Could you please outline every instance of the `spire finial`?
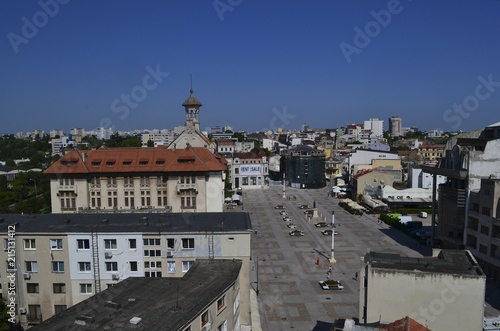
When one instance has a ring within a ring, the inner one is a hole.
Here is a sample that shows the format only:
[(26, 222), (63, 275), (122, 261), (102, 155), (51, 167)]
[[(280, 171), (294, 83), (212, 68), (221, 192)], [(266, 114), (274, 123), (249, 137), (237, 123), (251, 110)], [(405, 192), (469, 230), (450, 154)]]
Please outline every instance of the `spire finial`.
[(192, 74), (190, 74), (190, 87), (191, 85), (190, 90), (190, 94), (193, 95), (194, 93), (192, 81)]

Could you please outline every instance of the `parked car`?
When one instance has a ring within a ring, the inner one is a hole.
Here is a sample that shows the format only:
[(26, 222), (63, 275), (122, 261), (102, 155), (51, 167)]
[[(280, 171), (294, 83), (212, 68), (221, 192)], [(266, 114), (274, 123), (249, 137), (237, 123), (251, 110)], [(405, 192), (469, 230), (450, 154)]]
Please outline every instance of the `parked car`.
[(331, 224), (330, 223), (322, 222), (319, 222), (315, 223), (315, 226), (318, 227), (327, 227)]
[(283, 216), (283, 221), (287, 221), (285, 222), (291, 221), (291, 218), (289, 216), (285, 216), (284, 218)]
[(415, 229), (422, 229), (423, 227), (423, 223), (420, 221), (410, 221), (406, 223), (405, 224), (406, 229), (410, 231), (410, 232)]
[(417, 215), (421, 218), (427, 218), (428, 216), (427, 212), (423, 212), (423, 211), (421, 212)]
[(319, 283), (322, 289), (325, 290), (343, 290), (344, 288), (344, 287), (339, 281), (331, 279), (324, 281), (319, 281)]
[(298, 207), (301, 209), (308, 209), (313, 208), (309, 205), (305, 204), (301, 205)]
[(299, 230), (293, 230), (289, 232), (289, 235), (292, 236), (304, 236), (304, 232)]
[(305, 210), (304, 213), (306, 216), (312, 216), (313, 214), (313, 210), (311, 209), (307, 209), (309, 210)]
[(288, 226), (286, 227), (293, 229), (295, 229), (297, 227), (294, 223), (290, 223), (286, 225)]
[(285, 206), (283, 205), (277, 205), (276, 204), (275, 209), (285, 209)]
[(284, 216), (288, 215), (286, 211), (283, 210), (278, 213), (283, 216)]
[[(331, 236), (333, 232), (333, 230), (332, 229), (328, 229), (321, 232), (324, 236)], [(336, 231), (333, 233), (336, 235), (338, 235), (338, 232)]]

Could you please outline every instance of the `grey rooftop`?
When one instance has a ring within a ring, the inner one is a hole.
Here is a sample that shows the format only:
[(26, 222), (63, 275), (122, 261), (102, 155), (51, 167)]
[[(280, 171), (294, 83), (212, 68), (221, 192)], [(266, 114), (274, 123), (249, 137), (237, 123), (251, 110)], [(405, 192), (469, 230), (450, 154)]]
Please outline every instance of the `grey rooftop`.
[(152, 233), (178, 233), (201, 232), (238, 232), (251, 231), (252, 227), (248, 212), (233, 212), (229, 213), (215, 212), (205, 213), (168, 213), (162, 214), (158, 213), (102, 214), (0, 214), (0, 228), (4, 229), (3, 233), (7, 233), (8, 225), (15, 225), (16, 234), (27, 233), (74, 233), (99, 232), (118, 233), (123, 232)]
[[(158, 278), (130, 277), (107, 289), (52, 317), (29, 330), (36, 331), (41, 330), (48, 331), (111, 330), (184, 330), (194, 319), (200, 315), (226, 291), (229, 287), (234, 285), (239, 275), (242, 263), (240, 260), (197, 260), (183, 278)], [(130, 321), (134, 318), (139, 323), (134, 324)]]
[(372, 268), (389, 269), (403, 271), (453, 274), (475, 276), (484, 276), (484, 273), (470, 252), (466, 250), (441, 250), (438, 256), (434, 258), (429, 257), (419, 258), (401, 256), (397, 254), (370, 252), (365, 255), (364, 263), (369, 263)]

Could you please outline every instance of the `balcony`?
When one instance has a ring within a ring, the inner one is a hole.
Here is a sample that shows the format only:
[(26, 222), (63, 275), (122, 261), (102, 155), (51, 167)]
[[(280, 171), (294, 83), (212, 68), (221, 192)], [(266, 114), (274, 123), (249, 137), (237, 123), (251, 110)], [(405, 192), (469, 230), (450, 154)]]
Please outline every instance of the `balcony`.
[(117, 184), (115, 184), (109, 183), (108, 185), (107, 183), (107, 188), (109, 188), (114, 189), (112, 188), (116, 189), (117, 188)]
[(177, 183), (177, 191), (178, 193), (182, 191), (191, 190), (197, 191), (195, 192), (198, 193), (197, 188), (197, 187), (196, 183), (188, 183), (190, 184), (182, 183)]
[(61, 192), (72, 192), (76, 193), (77, 191), (77, 186), (75, 185), (59, 185), (58, 187), (58, 191)]

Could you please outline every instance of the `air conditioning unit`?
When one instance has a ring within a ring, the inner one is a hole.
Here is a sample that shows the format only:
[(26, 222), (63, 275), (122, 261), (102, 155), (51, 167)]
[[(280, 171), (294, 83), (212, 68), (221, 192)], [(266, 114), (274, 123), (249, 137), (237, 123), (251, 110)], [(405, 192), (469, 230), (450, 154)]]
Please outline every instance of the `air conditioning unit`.
[(203, 326), (202, 331), (210, 331), (211, 329), (211, 323), (206, 323), (204, 327)]
[(24, 274), (23, 272), (23, 277), (24, 279), (29, 280), (31, 277), (31, 273), (27, 272), (25, 272)]
[(25, 314), (27, 313), (27, 309), (22, 307), (20, 308), (19, 309), (19, 313), (24, 315)]
[(104, 254), (106, 259), (107, 258), (108, 259), (113, 257), (113, 254), (110, 252), (105, 252)]
[(112, 280), (119, 280), (120, 278), (121, 277), (117, 274), (112, 274)]
[(166, 254), (167, 258), (173, 258), (174, 256), (174, 252), (172, 251), (167, 251), (167, 256)]

